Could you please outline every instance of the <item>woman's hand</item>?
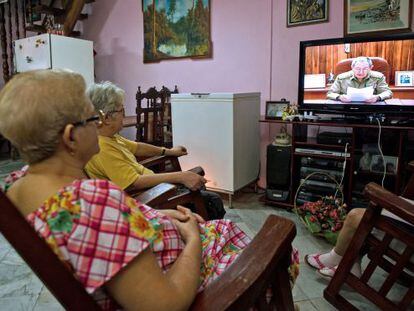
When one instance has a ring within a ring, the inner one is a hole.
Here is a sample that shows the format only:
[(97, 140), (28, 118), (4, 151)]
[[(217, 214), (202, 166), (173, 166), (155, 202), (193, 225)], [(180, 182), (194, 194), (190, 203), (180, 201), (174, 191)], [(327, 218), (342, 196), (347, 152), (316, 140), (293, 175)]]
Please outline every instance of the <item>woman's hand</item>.
[(187, 155), (187, 151), (185, 147), (181, 146), (177, 146), (166, 150), (166, 155), (172, 156), (176, 156), (178, 157), (183, 155)]
[(194, 213), (189, 209), (185, 207), (179, 205), (178, 207), (177, 205), (177, 210), (170, 209), (160, 210), (158, 212), (173, 219), (183, 222), (187, 221), (189, 219), (190, 215), (193, 215), (196, 219), (198, 223), (205, 223), (205, 221), (201, 216), (196, 213)]
[(201, 243), (200, 233), (197, 220), (196, 219), (194, 215), (190, 215), (188, 220), (185, 222), (183, 222), (173, 219), (173, 222), (179, 230), (181, 237), (184, 241), (187, 244), (191, 242), (194, 242), (198, 244)]
[(205, 223), (205, 221), (199, 214), (195, 213), (193, 213), (190, 209), (180, 205), (177, 206), (177, 211), (178, 211), (188, 216), (193, 215), (196, 219), (198, 223)]
[(198, 189), (202, 188), (207, 181), (204, 177), (190, 171), (185, 171), (183, 172), (179, 172), (180, 176), (180, 183), (181, 183), (188, 188), (193, 191), (200, 190)]
[(180, 211), (171, 209), (167, 209), (163, 210), (159, 210), (158, 212), (166, 216), (179, 221), (184, 222), (188, 220), (189, 218), (190, 217), (186, 214)]

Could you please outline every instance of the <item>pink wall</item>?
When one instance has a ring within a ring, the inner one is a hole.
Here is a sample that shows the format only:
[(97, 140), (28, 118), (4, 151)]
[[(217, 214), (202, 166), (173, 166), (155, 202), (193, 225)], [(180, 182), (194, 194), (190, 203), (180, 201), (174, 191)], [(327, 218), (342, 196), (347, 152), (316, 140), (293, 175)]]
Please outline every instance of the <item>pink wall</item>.
[[(313, 24), (286, 28), (286, 23), (287, 1), (273, 0), (273, 44), (271, 64), (272, 71), (271, 78), (271, 100), (277, 100), (284, 98), (291, 101), (297, 101), (298, 87), (299, 57), (299, 45), (300, 41), (329, 38), (343, 37), (343, 1), (329, 1), (329, 21), (324, 23)], [(267, 124), (261, 124), (261, 175), (260, 186), (265, 187), (266, 167), (266, 147), (271, 141), (280, 128), (278, 126)]]
[(272, 99), (276, 100), (284, 97), (292, 101), (297, 101), (298, 85), (299, 57), (299, 41), (329, 38), (343, 37), (343, 1), (329, 1), (329, 22), (292, 27), (286, 28), (286, 19), (287, 1), (273, 0), (274, 1), (273, 38), (272, 65)]
[(213, 43), (213, 58), (193, 60), (189, 59), (163, 61), (155, 64), (143, 64), (143, 24), (140, 0), (124, 0), (120, 1), (106, 0), (99, 0), (92, 5), (93, 12), (84, 25), (84, 38), (93, 40), (98, 54), (95, 59), (97, 81), (104, 80), (114, 81), (126, 90), (127, 96), (126, 103), (128, 112), (133, 113), (135, 106), (135, 94), (138, 86), (142, 86), (144, 90), (152, 86), (159, 88), (164, 85), (170, 88), (177, 84), (180, 92), (237, 92), (260, 91), (264, 99), (269, 98), (270, 57), (271, 19), (270, 0), (262, 1), (240, 0), (236, 1), (211, 1), (211, 35)]
[[(277, 100), (284, 97), (292, 101), (297, 100), (299, 45), (299, 41), (339, 37), (343, 36), (343, 1), (330, 0), (329, 22), (286, 28), (286, 0), (239, 0), (225, 1), (211, 0), (211, 35), (213, 43), (213, 59), (195, 60), (187, 59), (163, 61), (156, 64), (143, 64), (143, 24), (141, 6), (141, 0), (101, 0), (92, 4), (92, 13), (84, 24), (84, 38), (94, 41), (96, 50), (98, 54), (95, 59), (97, 81), (110, 80), (121, 86), (127, 92), (126, 103), (127, 113), (133, 113), (135, 108), (135, 94), (138, 86), (142, 86), (144, 90), (152, 86), (163, 86), (171, 87), (178, 85), (180, 92), (237, 92), (260, 91), (262, 100), (262, 115), (266, 99)], [(262, 166), (260, 186), (265, 186), (265, 147), (277, 129), (261, 124), (261, 133)], [(132, 137), (132, 132), (128, 132), (128, 136)]]

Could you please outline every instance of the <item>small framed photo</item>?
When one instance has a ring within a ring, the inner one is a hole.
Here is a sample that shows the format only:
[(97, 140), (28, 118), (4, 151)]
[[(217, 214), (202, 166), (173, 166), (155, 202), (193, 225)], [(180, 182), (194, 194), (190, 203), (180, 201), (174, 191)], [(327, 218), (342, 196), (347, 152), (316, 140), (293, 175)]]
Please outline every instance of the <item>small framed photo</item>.
[(373, 155), (372, 157), (371, 166), (370, 170), (373, 172), (382, 173), (384, 172), (384, 163), (385, 161), (385, 166), (386, 174), (391, 174), (395, 175), (397, 172), (398, 161), (398, 157), (388, 156), (384, 156), (384, 160), (381, 155)]
[(284, 109), (289, 105), (289, 101), (287, 101), (283, 99), (279, 101), (266, 101), (266, 112), (265, 119), (278, 119), (282, 118), (282, 114)]
[(395, 74), (395, 86), (414, 86), (414, 71), (396, 71)]

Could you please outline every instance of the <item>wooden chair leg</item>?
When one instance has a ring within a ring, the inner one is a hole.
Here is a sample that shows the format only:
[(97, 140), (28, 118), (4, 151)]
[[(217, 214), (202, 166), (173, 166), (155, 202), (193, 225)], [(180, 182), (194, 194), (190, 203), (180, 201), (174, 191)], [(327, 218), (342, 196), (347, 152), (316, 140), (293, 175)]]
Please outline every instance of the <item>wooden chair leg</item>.
[(274, 296), (273, 300), (278, 311), (284, 310), (289, 311), (294, 311), (294, 305), (293, 301), (292, 292), (290, 286), (286, 286), (286, 284), (290, 284), (289, 280), (289, 276), (287, 268), (288, 266), (291, 250), (289, 247), (289, 251), (286, 252), (285, 258), (283, 261), (287, 264), (280, 264), (277, 269), (275, 281), (274, 279), (272, 286), (272, 291)]

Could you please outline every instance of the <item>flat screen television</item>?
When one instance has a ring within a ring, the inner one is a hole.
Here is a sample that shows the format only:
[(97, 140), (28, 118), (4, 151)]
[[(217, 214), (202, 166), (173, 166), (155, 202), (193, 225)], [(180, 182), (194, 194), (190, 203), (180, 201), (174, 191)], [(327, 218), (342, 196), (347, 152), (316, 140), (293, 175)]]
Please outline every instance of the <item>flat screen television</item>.
[[(359, 114), (373, 113), (396, 114), (410, 114), (414, 112), (414, 33), (409, 33), (379, 37), (356, 37), (306, 41), (300, 42), (300, 58), (298, 102), (300, 111), (312, 111), (322, 113)], [(369, 61), (365, 62), (360, 60), (368, 57)], [(367, 69), (367, 63), (373, 66)], [(338, 95), (345, 94), (345, 98)], [(352, 62), (357, 57), (358, 61)], [(374, 100), (375, 97), (375, 102), (366, 102)], [(391, 90), (392, 94), (386, 90)]]

